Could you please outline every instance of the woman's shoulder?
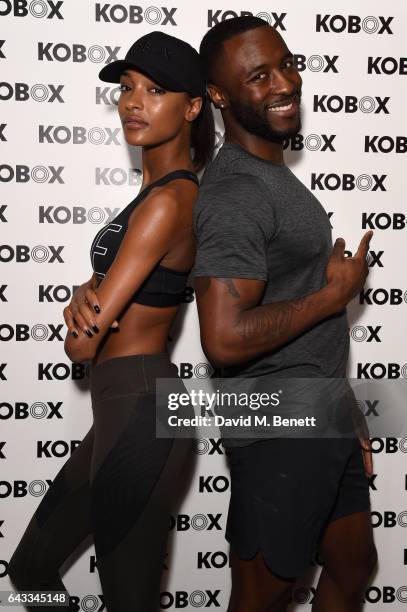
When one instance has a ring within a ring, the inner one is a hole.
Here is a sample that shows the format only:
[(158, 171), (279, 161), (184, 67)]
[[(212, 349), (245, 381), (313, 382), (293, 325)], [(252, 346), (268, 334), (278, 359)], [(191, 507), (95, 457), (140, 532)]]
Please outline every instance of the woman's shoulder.
[(135, 210), (130, 220), (133, 224), (137, 218), (141, 217), (145, 218), (150, 216), (155, 222), (164, 221), (169, 224), (180, 222), (180, 216), (186, 213), (192, 214), (192, 207), (197, 198), (198, 192), (198, 187), (193, 181), (176, 178), (167, 183), (154, 187), (147, 196)]

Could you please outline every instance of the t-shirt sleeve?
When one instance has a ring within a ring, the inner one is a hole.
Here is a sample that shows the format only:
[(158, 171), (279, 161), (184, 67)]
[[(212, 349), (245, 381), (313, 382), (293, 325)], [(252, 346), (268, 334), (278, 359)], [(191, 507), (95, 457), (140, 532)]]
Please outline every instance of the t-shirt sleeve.
[(207, 187), (203, 186), (194, 210), (194, 231), (197, 242), (197, 249), (194, 266), (192, 272), (192, 277), (205, 276), (254, 279), (266, 281), (268, 276), (267, 269), (267, 246), (273, 232), (274, 218), (267, 189), (262, 180), (250, 175), (235, 175), (213, 182)]

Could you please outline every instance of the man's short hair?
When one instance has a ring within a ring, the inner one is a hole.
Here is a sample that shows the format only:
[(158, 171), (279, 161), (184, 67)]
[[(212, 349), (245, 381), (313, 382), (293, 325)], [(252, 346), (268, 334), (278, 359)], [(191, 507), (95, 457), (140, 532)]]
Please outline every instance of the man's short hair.
[(217, 24), (206, 33), (201, 42), (199, 51), (202, 58), (207, 81), (212, 82), (215, 77), (216, 66), (222, 51), (223, 42), (235, 36), (255, 28), (267, 26), (271, 27), (268, 22), (258, 17), (252, 16), (243, 16), (229, 19), (227, 19)]

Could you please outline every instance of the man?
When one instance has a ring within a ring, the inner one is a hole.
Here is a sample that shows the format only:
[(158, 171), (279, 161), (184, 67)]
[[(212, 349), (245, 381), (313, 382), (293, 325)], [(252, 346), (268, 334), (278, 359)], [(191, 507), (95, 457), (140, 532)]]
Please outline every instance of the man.
[[(277, 31), (257, 17), (241, 17), (224, 21), (207, 32), (199, 48), (206, 68), (209, 94), (214, 105), (221, 110), (225, 126), (225, 143), (206, 171), (193, 217), (198, 244), (194, 273), (202, 343), (207, 358), (224, 377), (259, 377), (345, 378), (349, 339), (346, 304), (362, 290), (368, 271), (366, 257), (372, 232), (365, 234), (354, 257), (344, 258), (344, 239), (338, 239), (332, 249), (331, 229), (327, 214), (313, 195), (283, 163), (283, 141), (300, 130), (301, 79), (290, 51)], [(286, 610), (294, 580), (304, 572), (318, 549), (324, 563), (312, 609), (316, 612), (354, 612), (361, 609), (364, 590), (377, 558), (373, 541), (367, 476), (373, 471), (367, 443), (362, 452), (358, 439), (274, 438), (259, 440), (223, 439), (231, 467), (231, 495), (226, 534), (231, 546), (232, 590), (228, 612), (265, 612)]]

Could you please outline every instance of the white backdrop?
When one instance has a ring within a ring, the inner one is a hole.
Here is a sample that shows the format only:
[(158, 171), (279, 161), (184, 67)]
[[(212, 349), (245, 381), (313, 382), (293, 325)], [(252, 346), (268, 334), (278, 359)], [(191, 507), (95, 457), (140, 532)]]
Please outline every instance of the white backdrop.
[[(349, 306), (352, 343), (349, 376), (363, 378), (407, 377), (405, 346), (406, 292), (405, 261), (406, 169), (405, 156), (407, 141), (405, 114), (407, 63), (405, 48), (407, 9), (404, 3), (354, 0), (276, 3), (202, 0), (199, 5), (182, 0), (157, 5), (71, 0), (0, 0), (0, 295), (1, 307), (0, 330), (0, 590), (11, 589), (7, 573), (8, 561), (31, 516), (52, 479), (92, 424), (87, 372), (80, 366), (73, 367), (63, 350), (62, 309), (70, 299), (72, 288), (91, 277), (89, 250), (94, 234), (135, 196), (141, 183), (139, 154), (128, 149), (122, 135), (116, 109), (117, 90), (98, 80), (98, 71), (106, 62), (123, 57), (133, 40), (156, 28), (185, 39), (197, 48), (204, 32), (218, 21), (250, 10), (277, 27), (297, 57), (303, 80), (303, 138), (289, 144), (286, 159), (295, 173), (317, 196), (331, 216), (334, 238), (342, 235), (353, 252), (365, 230), (374, 228), (367, 293)], [(162, 589), (162, 609), (226, 608), (229, 591), (228, 548), (223, 536), (229, 493), (228, 472), (217, 440), (197, 442), (197, 463), (189, 492), (176, 518)], [(380, 563), (367, 591), (365, 609), (402, 610), (407, 600), (407, 542), (406, 467), (407, 439), (374, 439), (375, 476), (371, 480), (372, 517)], [(77, 596), (78, 610), (103, 610), (93, 548), (90, 540), (66, 563), (64, 580), (72, 596)], [(195, 302), (189, 291), (183, 324), (172, 356), (183, 377), (210, 375), (200, 344)], [(294, 591), (295, 610), (309, 610), (320, 567), (316, 566)], [(218, 143), (222, 138), (222, 125), (218, 115)]]

